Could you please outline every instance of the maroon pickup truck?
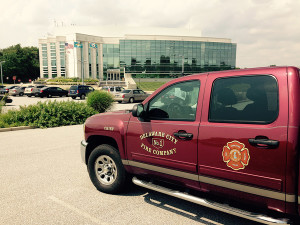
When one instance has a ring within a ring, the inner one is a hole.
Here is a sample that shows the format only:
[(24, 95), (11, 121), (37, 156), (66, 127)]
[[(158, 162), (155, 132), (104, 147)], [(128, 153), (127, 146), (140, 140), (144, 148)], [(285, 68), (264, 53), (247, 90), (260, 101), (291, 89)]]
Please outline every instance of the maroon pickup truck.
[[(91, 180), (98, 190), (108, 193), (117, 193), (125, 189), (128, 179), (138, 185), (218, 210), (255, 221), (268, 224), (287, 223), (290, 215), (299, 218), (300, 206), (299, 128), (300, 122), (300, 84), (299, 69), (295, 67), (270, 67), (205, 73), (182, 77), (169, 82), (157, 90), (142, 103), (135, 105), (131, 111), (121, 111), (98, 114), (87, 119), (84, 126), (85, 139), (81, 143), (81, 158), (87, 165)], [(222, 203), (224, 198), (234, 203), (239, 202), (247, 205), (247, 211)], [(273, 210), (281, 213), (273, 215), (268, 213)], [(255, 210), (250, 212), (253, 205)]]

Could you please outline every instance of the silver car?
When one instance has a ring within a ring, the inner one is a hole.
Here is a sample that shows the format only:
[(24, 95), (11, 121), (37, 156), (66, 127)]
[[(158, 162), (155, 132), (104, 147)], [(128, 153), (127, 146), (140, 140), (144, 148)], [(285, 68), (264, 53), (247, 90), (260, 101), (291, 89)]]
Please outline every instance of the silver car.
[(143, 90), (137, 89), (126, 89), (119, 93), (116, 93), (115, 96), (115, 100), (119, 102), (120, 103), (127, 103), (127, 102), (131, 103), (139, 101), (144, 101), (150, 94), (145, 93)]
[(9, 90), (9, 95), (14, 96), (18, 96), (16, 95), (22, 96), (24, 95), (25, 87), (26, 89), (25, 85), (24, 87), (17, 86), (19, 87), (16, 87), (12, 89)]
[(119, 93), (125, 89), (123, 87), (115, 86), (105, 86), (100, 90), (106, 91), (114, 95), (114, 96), (118, 93)]
[(24, 94), (28, 96), (29, 97), (34, 96), (38, 96), (39, 93), (41, 88), (46, 87), (46, 85), (36, 85), (34, 86), (25, 88), (25, 90)]

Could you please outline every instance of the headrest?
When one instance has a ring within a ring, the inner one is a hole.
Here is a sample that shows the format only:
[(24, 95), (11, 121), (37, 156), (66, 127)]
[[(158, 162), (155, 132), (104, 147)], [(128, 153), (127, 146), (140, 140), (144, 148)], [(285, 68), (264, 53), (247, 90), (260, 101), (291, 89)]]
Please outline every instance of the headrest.
[(262, 90), (258, 88), (253, 87), (251, 88), (250, 88), (247, 90), (246, 97), (251, 100), (255, 102), (264, 99), (265, 95), (265, 92)]
[(237, 99), (234, 93), (231, 89), (227, 88), (225, 88), (221, 89), (218, 93), (218, 97), (217, 98), (218, 102), (219, 102), (226, 106), (227, 105), (232, 105), (237, 103)]

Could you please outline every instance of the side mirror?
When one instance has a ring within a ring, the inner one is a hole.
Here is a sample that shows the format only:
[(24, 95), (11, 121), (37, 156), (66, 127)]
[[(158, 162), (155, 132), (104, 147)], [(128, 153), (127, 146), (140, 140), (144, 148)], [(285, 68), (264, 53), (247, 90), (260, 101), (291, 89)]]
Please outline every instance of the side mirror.
[(144, 108), (143, 104), (136, 104), (135, 106), (134, 104), (132, 111), (132, 115), (135, 117), (142, 117), (144, 110)]

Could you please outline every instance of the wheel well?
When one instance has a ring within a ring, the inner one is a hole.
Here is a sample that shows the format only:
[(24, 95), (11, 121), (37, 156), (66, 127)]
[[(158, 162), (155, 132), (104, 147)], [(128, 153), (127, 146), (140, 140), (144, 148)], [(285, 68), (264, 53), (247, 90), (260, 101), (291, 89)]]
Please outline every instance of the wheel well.
[(118, 147), (117, 143), (114, 139), (110, 137), (97, 135), (98, 136), (90, 136), (87, 141), (88, 143), (86, 151), (85, 160), (86, 164), (87, 164), (89, 157), (94, 148), (102, 144), (108, 144), (112, 146), (117, 149), (118, 149)]

